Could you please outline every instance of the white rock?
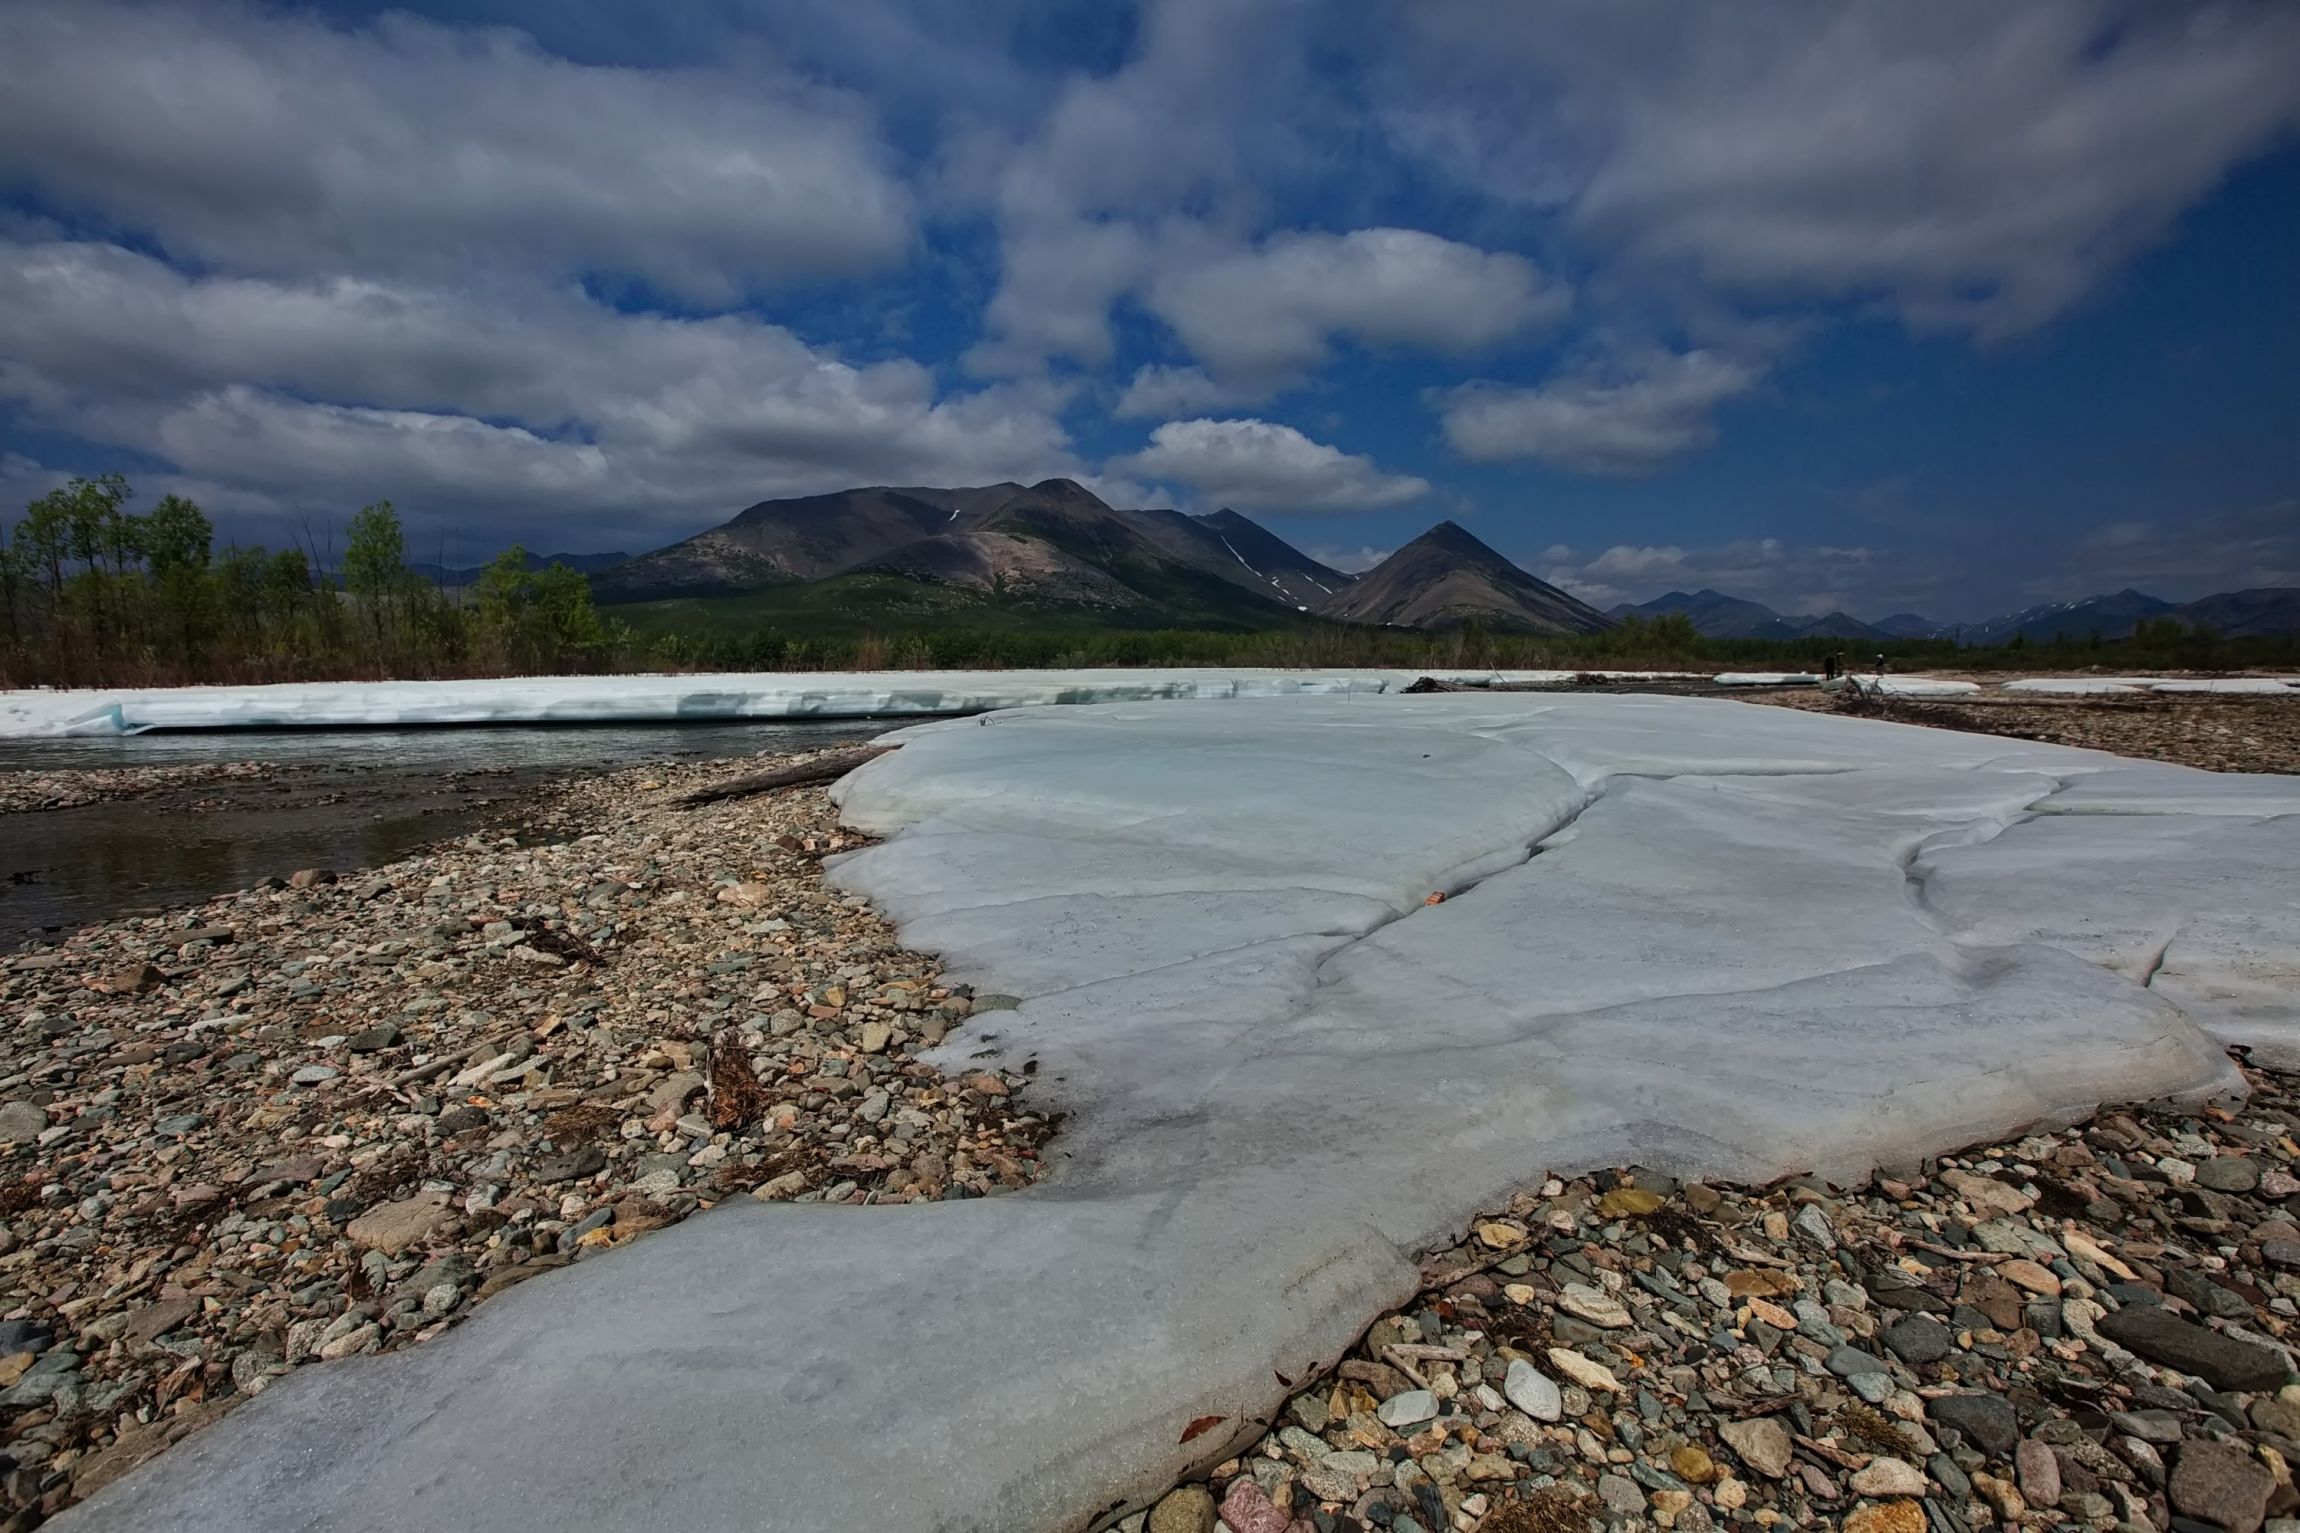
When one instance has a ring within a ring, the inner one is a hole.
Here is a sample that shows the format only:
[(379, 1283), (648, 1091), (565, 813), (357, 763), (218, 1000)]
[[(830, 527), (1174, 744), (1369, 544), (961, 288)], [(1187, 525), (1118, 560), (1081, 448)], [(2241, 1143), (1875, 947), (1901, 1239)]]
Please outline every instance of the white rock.
[(1568, 1283), (1562, 1287), (1556, 1306), (1570, 1314), (1602, 1328), (1616, 1329), (1629, 1327), (1634, 1322), (1625, 1305), (1604, 1290), (1579, 1283)]
[(1610, 1369), (1569, 1348), (1553, 1347), (1548, 1349), (1547, 1356), (1552, 1365), (1581, 1388), (1606, 1392), (1620, 1392), (1621, 1386)]
[(1508, 1401), (1536, 1421), (1555, 1422), (1561, 1418), (1563, 1406), (1561, 1389), (1556, 1383), (1523, 1359), (1513, 1359), (1509, 1364), (1503, 1388)]
[(1852, 1475), (1849, 1484), (1856, 1494), (1872, 1497), (1921, 1497), (1927, 1493), (1928, 1483), (1925, 1475), (1909, 1463), (1894, 1457), (1880, 1456)]
[(1381, 1402), (1377, 1408), (1376, 1415), (1381, 1422), (1393, 1428), (1409, 1427), (1435, 1418), (1438, 1413), (1438, 1400), (1431, 1390), (1417, 1389), (1395, 1395)]

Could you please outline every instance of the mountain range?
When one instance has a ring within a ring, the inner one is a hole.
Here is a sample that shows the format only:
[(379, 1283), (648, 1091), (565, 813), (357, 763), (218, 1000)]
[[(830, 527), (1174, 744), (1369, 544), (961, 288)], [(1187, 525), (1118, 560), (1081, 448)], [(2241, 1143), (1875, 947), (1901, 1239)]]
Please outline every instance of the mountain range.
[[(1625, 618), (1684, 614), (1704, 636), (1723, 639), (1875, 641), (1942, 638), (1973, 646), (2129, 635), (2140, 621), (2166, 616), (2233, 636), (2300, 631), (2300, 588), (2255, 588), (2177, 605), (2131, 590), (2027, 609), (1978, 623), (1945, 624), (1905, 611), (1870, 623), (1842, 611), (1800, 618), (1710, 589), (1678, 592), (1603, 612), (1516, 566), (1453, 521), (1441, 522), (1358, 576), (1329, 567), (1232, 509), (1203, 514), (1112, 507), (1072, 479), (953, 488), (876, 486), (753, 504), (720, 526), (640, 556), (559, 556), (587, 573), (601, 603), (691, 602), (798, 592), (835, 611), (899, 592), (904, 603), (930, 597), (940, 613), (970, 603), (1068, 611), (1094, 621), (1136, 626), (1277, 626), (1310, 618), (1431, 630), (1478, 624), (1499, 629), (1564, 634), (1598, 633)], [(441, 570), (444, 583), (466, 583), (477, 571)]]
[(594, 593), (602, 603), (724, 598), (782, 587), (889, 581), (987, 600), (1095, 610), (1128, 621), (1281, 623), (1302, 616), (1445, 629), (1471, 622), (1526, 631), (1588, 634), (1612, 626), (1603, 613), (1520, 569), (1451, 521), (1440, 524), (1359, 577), (1328, 567), (1232, 509), (1194, 516), (1170, 509), (1115, 509), (1072, 480), (1052, 479), (1030, 486), (1007, 483), (972, 488), (872, 487), (753, 505), (719, 527), (591, 574)]
[(1974, 623), (1949, 624), (1904, 611), (1869, 624), (1840, 611), (1815, 618), (1788, 618), (1759, 603), (1705, 589), (1695, 593), (1671, 592), (1646, 603), (1615, 605), (1607, 614), (1613, 618), (1684, 613), (1704, 636), (1715, 638), (1789, 639), (1811, 637), (1854, 639), (1947, 639), (1966, 646), (1995, 646), (2018, 641), (2033, 644), (2065, 639), (2129, 637), (2140, 622), (2165, 617), (2235, 637), (2300, 631), (2300, 587), (2261, 587), (2212, 595), (2180, 605), (2130, 589), (2073, 601), (2035, 606)]

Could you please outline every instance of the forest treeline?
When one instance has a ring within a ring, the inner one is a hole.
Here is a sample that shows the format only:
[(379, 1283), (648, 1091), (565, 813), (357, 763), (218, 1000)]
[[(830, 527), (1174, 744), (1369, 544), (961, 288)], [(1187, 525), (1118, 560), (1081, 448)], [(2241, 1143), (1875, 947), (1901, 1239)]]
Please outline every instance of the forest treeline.
[(621, 661), (630, 639), (601, 622), (584, 575), (557, 564), (532, 571), (524, 548), (507, 548), (466, 589), (442, 589), (407, 566), (403, 526), (388, 500), (367, 506), (351, 517), (339, 569), (327, 570), (302, 547), (215, 546), (213, 522), (195, 502), (171, 493), (140, 514), (128, 509), (131, 495), (126, 479), (114, 474), (72, 481), (31, 502), (0, 543), (0, 682), (10, 685), (89, 686), (555, 673), (601, 669)]
[(961, 613), (912, 623), (855, 610), (841, 629), (745, 620), (704, 603), (597, 610), (585, 575), (559, 564), (533, 570), (524, 548), (506, 548), (468, 587), (443, 587), (408, 566), (403, 526), (389, 501), (367, 505), (349, 520), (343, 555), (332, 570), (307, 547), (216, 546), (212, 521), (195, 502), (171, 493), (137, 514), (127, 482), (117, 474), (75, 480), (31, 502), (0, 540), (0, 686), (103, 686), (674, 670), (838, 670), (1219, 665), (1457, 669), (1720, 667), (1765, 670), (1818, 668), (1832, 651), (1865, 668), (1881, 650), (1893, 669), (2213, 669), (2300, 664), (2300, 636), (2231, 640), (2168, 620), (2145, 622), (2131, 638), (1964, 649), (1947, 640), (1724, 640), (1703, 638), (1682, 614), (1626, 621), (1600, 634), (1557, 636), (1468, 628), (1436, 633), (1306, 620), (1260, 632), (1081, 628), (1078, 614), (1048, 612), (1044, 626), (970, 627)]

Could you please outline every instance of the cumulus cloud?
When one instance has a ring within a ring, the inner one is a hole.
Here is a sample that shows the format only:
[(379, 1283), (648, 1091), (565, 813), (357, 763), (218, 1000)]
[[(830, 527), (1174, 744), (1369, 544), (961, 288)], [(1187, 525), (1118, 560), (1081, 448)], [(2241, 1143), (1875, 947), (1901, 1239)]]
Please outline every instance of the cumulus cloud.
[(873, 482), (990, 482), (1078, 470), (1047, 396), (1005, 387), (944, 395), (927, 369), (900, 359), (858, 367), (810, 347), (783, 328), (736, 316), (691, 319), (613, 311), (571, 290), (446, 291), (375, 279), (189, 278), (146, 256), (91, 242), (0, 243), (0, 392), (60, 428), (162, 457), (184, 473), (271, 491), (363, 498), (391, 495), (438, 507), (526, 507), (636, 521), (729, 511), (753, 499)]
[(1376, 227), (1341, 234), (1295, 232), (1162, 271), (1149, 282), (1146, 302), (1215, 376), (1267, 387), (1296, 380), (1328, 359), (1331, 337), (1343, 336), (1365, 344), (1465, 353), (1500, 342), (1562, 315), (1570, 305), (1569, 290), (1545, 281), (1532, 263), (1513, 253), (1486, 251), (1417, 230)]
[(1434, 395), (1448, 443), (1464, 456), (1481, 463), (1533, 458), (1574, 472), (1627, 477), (1651, 472), (1715, 440), (1714, 408), (1754, 387), (1759, 377), (1753, 366), (1709, 351), (1653, 353), (1618, 361), (1603, 369), (1569, 375), (1537, 387), (1517, 389), (1479, 381)]
[(1103, 367), (1113, 353), (1109, 307), (1145, 277), (1163, 225), (1194, 205), (1234, 201), (1250, 195), (1257, 157), (1285, 157), (1305, 79), (1299, 53), (1281, 41), (1299, 22), (1298, 13), (1274, 0), (1170, 0), (1141, 10), (1138, 46), (1120, 67), (1104, 75), (1077, 74), (1049, 91), (1050, 105), (1037, 120), (1012, 132), (987, 128), (962, 137), (951, 153), (950, 195), (986, 209), (998, 224), (1000, 282), (985, 315), (986, 340), (968, 356), (978, 372), (1024, 373), (1059, 355)]
[(1371, 460), (1312, 440), (1290, 426), (1254, 419), (1199, 419), (1163, 423), (1142, 451), (1112, 461), (1111, 467), (1190, 485), (1208, 501), (1245, 510), (1286, 511), (1357, 511), (1399, 506), (1429, 494), (1430, 485), (1420, 478), (1383, 473)]
[(1197, 367), (1148, 364), (1138, 369), (1114, 406), (1113, 413), (1122, 418), (1144, 417), (1166, 419), (1253, 403), (1264, 391), (1219, 383)]
[(2153, 239), (2230, 168), (2300, 118), (2300, 12), (2285, 6), (1950, 0), (1915, 7), (1879, 0), (1815, 11), (1792, 0), (1689, 9), (1648, 0), (1498, 10), (1469, 0), (1435, 0), (1413, 10), (1415, 42), (1377, 65), (1384, 117), (1399, 142), (1490, 196), (1560, 211), (1584, 239), (1648, 270), (1683, 270), (1702, 283), (1763, 299), (1820, 296), (1883, 301), (1912, 323), (2006, 334), (2050, 319)]
[(127, 5), (115, 0), (21, 0), (0, 10), (0, 173), (110, 228), (146, 233), (173, 255), (264, 274), (343, 270), (457, 277), (475, 267), (506, 266), (554, 274), (617, 273), (703, 303), (724, 303), (764, 284), (882, 266), (901, 256), (911, 237), (914, 197), (891, 167), (864, 104), (754, 58), (738, 70), (642, 70), (586, 66), (544, 53), (521, 33), (447, 28), (396, 13), (355, 29), (239, 5)]

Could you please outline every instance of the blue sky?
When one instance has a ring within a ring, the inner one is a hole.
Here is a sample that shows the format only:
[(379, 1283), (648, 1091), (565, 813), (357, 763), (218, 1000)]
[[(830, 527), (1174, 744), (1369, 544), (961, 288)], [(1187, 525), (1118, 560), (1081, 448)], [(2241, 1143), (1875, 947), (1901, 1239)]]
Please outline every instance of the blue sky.
[(1071, 474), (1120, 504), (1235, 505), (1300, 545), (1354, 567), (1451, 516), (1521, 563), (1604, 604), (1707, 584), (1793, 610), (1966, 617), (2133, 584), (2175, 599), (2300, 576), (2300, 7), (2250, 4), (1658, 4), (1164, 0), (1146, 5), (747, 0), (643, 8), (585, 0), (367, 8), (17, 0), (0, 12), (0, 508), (70, 474), (121, 468), (144, 493), (190, 492), (242, 539), (326, 538), (364, 500), (394, 499), (419, 551), (473, 563), (507, 541), (571, 551), (655, 547), (763, 498), (873, 482), (959, 484)]

